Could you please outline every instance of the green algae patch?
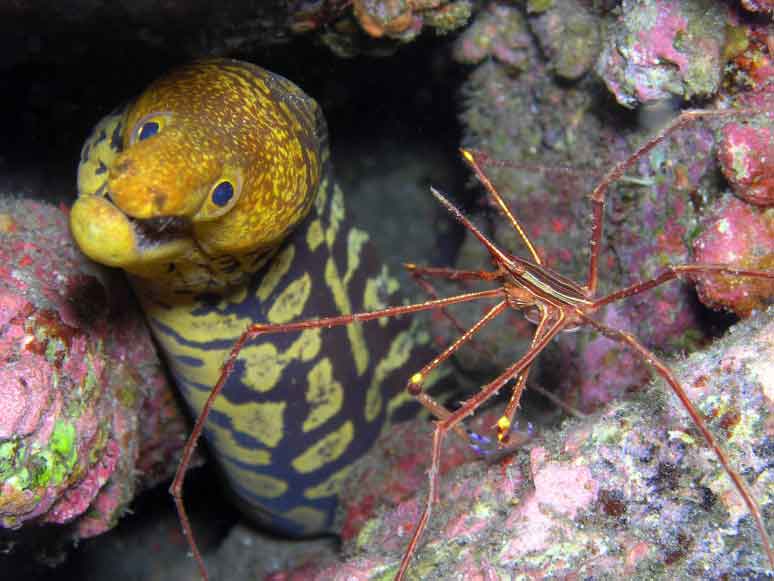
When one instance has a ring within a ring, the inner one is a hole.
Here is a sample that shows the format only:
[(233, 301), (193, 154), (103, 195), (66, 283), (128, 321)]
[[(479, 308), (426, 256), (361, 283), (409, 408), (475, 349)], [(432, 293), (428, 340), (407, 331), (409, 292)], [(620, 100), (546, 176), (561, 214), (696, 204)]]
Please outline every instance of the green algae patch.
[(18, 491), (24, 491), (29, 489), (30, 483), (30, 472), (24, 461), (27, 453), (27, 448), (23, 445), (21, 441), (13, 439), (0, 444), (0, 482)]
[(93, 395), (100, 385), (97, 375), (93, 360), (93, 355), (90, 354), (86, 359), (86, 375), (83, 380), (83, 385), (82, 389), (85, 399), (89, 401), (93, 399)]
[(374, 532), (378, 529), (378, 522), (374, 519), (369, 519), (361, 529), (357, 536), (356, 546), (361, 549), (367, 548), (371, 544)]
[(743, 54), (749, 48), (750, 44), (746, 28), (741, 26), (733, 26), (726, 23), (726, 42), (723, 48), (723, 58), (726, 62)]
[(603, 444), (618, 444), (623, 437), (624, 431), (620, 425), (612, 422), (601, 422), (596, 426), (594, 428), (592, 434), (593, 441)]
[(65, 475), (71, 471), (77, 461), (76, 434), (76, 430), (74, 425), (68, 422), (58, 420), (55, 424), (54, 430), (49, 441), (51, 451), (56, 455), (58, 462), (54, 467), (54, 481), (57, 485), (63, 480)]
[(550, 9), (553, 5), (553, 0), (528, 0), (527, 5), (527, 12), (531, 14), (535, 14), (545, 12)]
[(16, 469), (16, 460), (19, 452), (20, 444), (17, 440), (10, 440), (0, 444), (0, 480), (6, 481)]
[(96, 435), (93, 446), (88, 455), (89, 465), (94, 465), (102, 458), (108, 439), (108, 430), (103, 426), (101, 426)]
[(28, 463), (27, 479), (26, 486), (44, 487), (50, 484), (58, 485), (62, 483), (71, 472), (77, 461), (76, 430), (74, 425), (63, 420), (57, 420), (48, 443), (48, 448), (37, 452), (30, 459)]

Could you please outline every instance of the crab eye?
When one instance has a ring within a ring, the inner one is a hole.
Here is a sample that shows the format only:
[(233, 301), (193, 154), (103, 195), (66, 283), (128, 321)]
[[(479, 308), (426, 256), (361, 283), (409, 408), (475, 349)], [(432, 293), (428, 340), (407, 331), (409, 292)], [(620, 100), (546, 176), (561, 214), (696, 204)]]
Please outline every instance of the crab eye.
[(231, 182), (223, 180), (216, 185), (211, 194), (211, 199), (214, 204), (219, 207), (225, 207), (234, 196), (234, 188)]
[(153, 121), (149, 121), (143, 124), (142, 124), (138, 131), (137, 136), (138, 142), (149, 138), (157, 134), (160, 128), (159, 122)]

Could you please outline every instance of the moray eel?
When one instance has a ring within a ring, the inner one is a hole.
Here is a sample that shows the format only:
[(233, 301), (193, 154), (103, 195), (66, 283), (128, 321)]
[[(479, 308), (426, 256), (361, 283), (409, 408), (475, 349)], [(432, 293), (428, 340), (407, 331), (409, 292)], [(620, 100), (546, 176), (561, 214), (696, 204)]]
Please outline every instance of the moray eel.
[[(374, 258), (367, 234), (348, 221), (342, 192), (332, 180), (325, 121), (318, 104), (287, 79), (248, 63), (218, 58), (192, 63), (154, 82), (135, 101), (106, 117), (97, 125), (83, 147), (78, 175), (78, 197), (71, 211), (71, 230), (78, 245), (93, 261), (126, 270), (176, 382), (194, 414), (198, 414), (232, 344), (251, 322), (274, 323), (380, 308), (395, 303), (397, 283)], [(410, 320), (384, 319), (367, 325), (261, 336), (244, 349), (206, 427), (205, 435), (244, 512), (280, 533), (295, 536), (331, 531), (339, 486), (351, 464), (368, 450), (388, 420), (406, 409), (405, 377), (431, 357)]]

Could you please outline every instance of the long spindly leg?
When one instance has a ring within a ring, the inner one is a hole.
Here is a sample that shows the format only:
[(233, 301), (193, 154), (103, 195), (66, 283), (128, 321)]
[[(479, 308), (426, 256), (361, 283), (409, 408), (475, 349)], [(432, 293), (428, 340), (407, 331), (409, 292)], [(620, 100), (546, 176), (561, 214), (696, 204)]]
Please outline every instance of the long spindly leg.
[[(490, 254), (493, 260), (502, 268), (509, 271), (518, 270), (518, 268), (509, 256), (495, 244), (477, 227), (453, 204), (446, 197), (441, 191), (431, 186), (430, 191), (434, 196), (444, 207), (448, 211), (485, 247)], [(525, 236), (524, 240), (529, 240)]]
[(473, 152), (465, 149), (460, 149), (463, 158), (472, 169), (489, 194), (494, 204), (509, 222), (522, 240), (529, 251), (535, 264), (541, 265), (542, 261), (539, 254), (529, 238), (525, 230), (510, 209), (489, 179), (480, 167)]
[[(496, 271), (481, 271), (461, 270), (443, 267), (432, 267), (420, 266), (413, 263), (404, 263), (404, 267), (411, 274), (414, 281), (427, 295), (430, 300), (438, 299), (438, 292), (428, 278), (444, 278), (454, 281), (472, 280), (483, 281), (495, 281), (502, 275)], [(456, 317), (443, 307), (440, 312), (452, 325), (459, 334), (464, 334), (468, 327), (461, 324)], [(473, 341), (470, 346), (481, 352), (490, 355), (487, 351)]]
[[(508, 306), (507, 300), (503, 300), (490, 308), (479, 321), (478, 321), (442, 352), (425, 365), (422, 369), (413, 374), (409, 379), (406, 386), (407, 391), (422, 405), (432, 413), (437, 419), (446, 419), (451, 413), (447, 408), (436, 401), (422, 389), (423, 383), (430, 373), (445, 361), (463, 345), (471, 340), (481, 329), (504, 311)], [(469, 435), (459, 425), (454, 428), (460, 436), (467, 440)]]
[(774, 569), (774, 550), (759, 507), (752, 493), (744, 479), (731, 465), (726, 453), (707, 426), (704, 420), (690, 400), (682, 386), (669, 368), (652, 352), (645, 347), (633, 335), (606, 326), (594, 320), (578, 310), (577, 314), (587, 323), (609, 338), (623, 344), (627, 345), (660, 374), (669, 385), (678, 398), (707, 443), (713, 451), (746, 504), (753, 518), (772, 569)]
[(629, 157), (613, 166), (602, 178), (599, 183), (592, 191), (590, 195), (592, 206), (592, 215), (591, 232), (589, 240), (589, 262), (586, 286), (590, 295), (594, 294), (597, 288), (599, 256), (601, 249), (601, 241), (604, 219), (604, 210), (607, 191), (611, 185), (622, 177), (627, 169), (665, 139), (668, 135), (700, 118), (738, 117), (763, 113), (758, 109), (728, 109), (724, 110), (688, 110), (684, 111), (633, 152)]
[[(513, 421), (514, 415), (519, 406), (529, 373), (531, 366), (527, 366), (517, 377), (508, 403), (502, 415), (498, 420), (496, 428), (496, 435), (499, 444), (504, 445), (508, 444), (510, 431)], [(548, 307), (541, 302), (536, 305), (540, 312), (540, 318), (529, 348), (533, 348), (544, 335), (550, 318)]]
[(463, 270), (445, 267), (434, 267), (422, 266), (411, 263), (404, 263), (404, 267), (411, 273), (422, 277), (427, 276), (435, 278), (443, 278), (451, 280), (469, 280), (492, 281), (497, 280), (501, 275), (496, 271), (472, 270)]
[(646, 291), (684, 275), (691, 274), (710, 274), (729, 275), (743, 277), (770, 279), (774, 280), (774, 271), (749, 270), (721, 264), (705, 264), (698, 263), (685, 265), (674, 265), (666, 267), (663, 271), (651, 279), (640, 281), (595, 300), (592, 308), (596, 309), (602, 306)]
[(194, 451), (211, 409), (230, 375), (240, 352), (248, 341), (265, 334), (294, 332), (312, 328), (329, 328), (348, 325), (354, 323), (430, 310), (443, 308), (450, 305), (482, 299), (502, 297), (502, 288), (494, 288), (489, 290), (467, 293), (411, 305), (397, 306), (369, 312), (357, 313), (326, 318), (314, 319), (278, 325), (255, 324), (248, 327), (234, 344), (222, 367), (220, 376), (205, 402), (199, 414), (183, 450), (179, 464), (169, 491), (173, 497), (184, 534), (203, 579), (209, 579), (202, 557), (195, 540), (190, 522), (183, 502), (182, 489), (186, 472)]
[(471, 414), (501, 389), (503, 385), (529, 367), (535, 359), (555, 336), (563, 330), (567, 323), (564, 313), (559, 311), (557, 319), (541, 339), (526, 352), (520, 359), (510, 366), (491, 382), (474, 394), (446, 418), (437, 422), (433, 436), (431, 464), (428, 474), (428, 492), (425, 506), (402, 559), (396, 579), (398, 581), (403, 579), (418, 543), (425, 529), (438, 495), (440, 457), (443, 440), (446, 434)]

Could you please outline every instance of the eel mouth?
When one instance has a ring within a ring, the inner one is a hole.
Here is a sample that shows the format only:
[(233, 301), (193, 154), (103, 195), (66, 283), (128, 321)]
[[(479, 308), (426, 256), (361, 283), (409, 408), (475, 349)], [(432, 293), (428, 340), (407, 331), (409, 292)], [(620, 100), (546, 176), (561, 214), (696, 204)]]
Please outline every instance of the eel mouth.
[(170, 261), (192, 250), (196, 245), (192, 237), (193, 225), (190, 219), (184, 217), (170, 216), (139, 219), (130, 217), (105, 196), (88, 195), (79, 197), (71, 209), (70, 216), (71, 230), (77, 244), (84, 253), (95, 261), (103, 264), (122, 268), (139, 267), (144, 264)]
[(137, 219), (127, 216), (128, 221), (132, 224), (136, 238), (135, 238), (138, 249), (148, 249), (175, 242), (183, 238), (190, 238), (192, 231), (192, 224), (190, 220), (186, 218), (176, 216), (156, 217), (145, 219)]

